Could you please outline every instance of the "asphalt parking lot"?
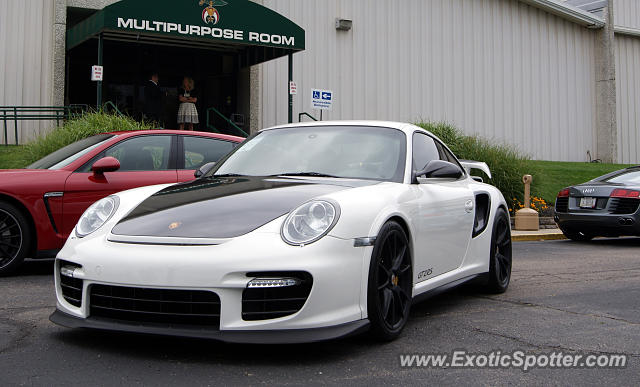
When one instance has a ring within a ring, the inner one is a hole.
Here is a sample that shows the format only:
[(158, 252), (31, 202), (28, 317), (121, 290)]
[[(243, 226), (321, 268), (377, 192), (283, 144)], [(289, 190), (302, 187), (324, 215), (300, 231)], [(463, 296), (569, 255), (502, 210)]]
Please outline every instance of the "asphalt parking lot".
[[(586, 245), (568, 241), (522, 242), (514, 244), (513, 278), (509, 292), (498, 296), (481, 295), (465, 288), (442, 294), (413, 307), (411, 319), (402, 338), (389, 344), (372, 343), (364, 336), (324, 343), (292, 346), (260, 346), (223, 344), (211, 341), (65, 329), (50, 323), (47, 318), (55, 306), (51, 262), (28, 262), (18, 275), (0, 280), (0, 385), (167, 385), (350, 384), (365, 385), (450, 384), (511, 385), (515, 384), (592, 385), (640, 385), (640, 237), (615, 240), (600, 239)], [(439, 368), (401, 368), (399, 358), (401, 354), (449, 353), (459, 349), (481, 353), (499, 350), (504, 353), (519, 350), (535, 353), (555, 351), (628, 354), (629, 361), (625, 369), (535, 369), (525, 372), (519, 369)]]

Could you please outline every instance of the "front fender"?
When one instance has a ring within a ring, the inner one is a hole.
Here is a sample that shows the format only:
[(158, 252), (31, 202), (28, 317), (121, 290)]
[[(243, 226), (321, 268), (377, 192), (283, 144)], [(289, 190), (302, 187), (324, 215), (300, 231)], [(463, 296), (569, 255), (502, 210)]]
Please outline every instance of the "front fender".
[(341, 215), (338, 222), (329, 235), (344, 239), (352, 239), (364, 237), (375, 237), (382, 226), (390, 217), (398, 216), (410, 224), (411, 217), (410, 209), (407, 203), (415, 198), (415, 193), (411, 191), (407, 185), (394, 183), (384, 183), (376, 185), (341, 191), (325, 196), (338, 202), (341, 208)]

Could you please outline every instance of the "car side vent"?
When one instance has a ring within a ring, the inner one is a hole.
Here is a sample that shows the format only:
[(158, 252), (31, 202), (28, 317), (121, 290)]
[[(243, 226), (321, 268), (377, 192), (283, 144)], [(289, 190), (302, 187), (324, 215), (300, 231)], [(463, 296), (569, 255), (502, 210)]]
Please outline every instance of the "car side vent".
[(472, 237), (474, 238), (481, 234), (487, 227), (490, 210), (490, 198), (489, 194), (485, 193), (476, 194), (475, 215), (473, 231)]
[(568, 212), (569, 201), (569, 197), (560, 197), (556, 199), (555, 207), (555, 211), (557, 212), (564, 213)]
[(304, 272), (261, 272), (257, 273), (247, 273), (247, 277), (253, 278), (243, 292), (242, 299), (242, 320), (249, 321), (266, 320), (284, 317), (297, 313), (304, 305), (311, 291), (313, 282), (311, 274)]
[(610, 198), (610, 213), (615, 214), (634, 214), (638, 209), (640, 205), (640, 200), (636, 199), (626, 198)]

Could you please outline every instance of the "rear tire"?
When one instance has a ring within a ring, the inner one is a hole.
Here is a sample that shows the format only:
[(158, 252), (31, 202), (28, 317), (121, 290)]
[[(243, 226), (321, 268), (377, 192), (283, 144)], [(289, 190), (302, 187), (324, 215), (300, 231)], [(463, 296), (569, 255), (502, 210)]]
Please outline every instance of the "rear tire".
[(493, 227), (491, 243), (489, 267), (489, 272), (487, 276), (487, 282), (484, 288), (486, 292), (497, 294), (505, 292), (509, 286), (512, 266), (512, 245), (509, 221), (509, 217), (504, 209), (500, 208), (496, 214)]
[(10, 274), (16, 270), (22, 263), (30, 249), (32, 238), (28, 219), (24, 215), (20, 210), (11, 204), (0, 201), (0, 276), (5, 276)]
[(561, 230), (566, 237), (571, 240), (578, 242), (586, 242), (590, 241), (595, 237), (593, 236), (579, 231)]
[(380, 341), (392, 341), (400, 335), (408, 320), (412, 299), (413, 276), (409, 241), (404, 230), (397, 222), (389, 221), (382, 228), (377, 238), (373, 251), (369, 270), (368, 291), (368, 313), (371, 324), (371, 334)]

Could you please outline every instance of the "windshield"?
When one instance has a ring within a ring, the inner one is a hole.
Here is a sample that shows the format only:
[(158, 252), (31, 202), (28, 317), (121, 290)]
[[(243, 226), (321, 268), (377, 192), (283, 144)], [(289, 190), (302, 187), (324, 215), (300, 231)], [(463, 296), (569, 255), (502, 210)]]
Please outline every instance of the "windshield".
[(87, 153), (113, 137), (111, 134), (102, 134), (83, 139), (66, 146), (52, 153), (28, 166), (27, 169), (48, 169), (55, 170), (63, 168)]
[(271, 176), (290, 175), (349, 178), (399, 182), (403, 182), (406, 152), (406, 137), (402, 131), (387, 128), (346, 126), (322, 126), (279, 129), (263, 131), (242, 145), (215, 169), (207, 175)]
[(604, 181), (606, 182), (622, 184), (635, 185), (640, 185), (640, 171), (636, 170), (634, 171), (628, 171), (608, 178)]

